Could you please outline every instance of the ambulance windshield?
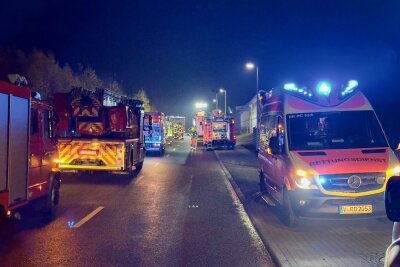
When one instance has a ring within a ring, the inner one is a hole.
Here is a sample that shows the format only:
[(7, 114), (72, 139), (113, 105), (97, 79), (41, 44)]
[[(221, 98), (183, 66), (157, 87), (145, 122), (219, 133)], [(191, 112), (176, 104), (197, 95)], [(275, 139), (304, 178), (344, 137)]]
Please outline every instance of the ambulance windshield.
[(384, 147), (389, 146), (384, 136), (383, 132), (373, 111), (341, 111), (339, 112), (301, 113), (297, 114), (291, 114), (287, 115), (287, 119), (289, 146), (289, 150), (312, 150), (335, 149), (363, 148)]

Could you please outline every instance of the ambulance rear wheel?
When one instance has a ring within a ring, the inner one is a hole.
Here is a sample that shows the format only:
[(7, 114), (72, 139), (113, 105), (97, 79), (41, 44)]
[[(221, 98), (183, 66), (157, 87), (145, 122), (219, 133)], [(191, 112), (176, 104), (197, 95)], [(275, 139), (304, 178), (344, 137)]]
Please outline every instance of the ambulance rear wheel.
[(285, 224), (290, 227), (294, 227), (298, 225), (299, 221), (299, 219), (297, 215), (295, 213), (293, 209), (293, 207), (290, 196), (287, 189), (285, 188), (284, 187), (283, 194), (282, 213), (282, 219), (284, 223)]

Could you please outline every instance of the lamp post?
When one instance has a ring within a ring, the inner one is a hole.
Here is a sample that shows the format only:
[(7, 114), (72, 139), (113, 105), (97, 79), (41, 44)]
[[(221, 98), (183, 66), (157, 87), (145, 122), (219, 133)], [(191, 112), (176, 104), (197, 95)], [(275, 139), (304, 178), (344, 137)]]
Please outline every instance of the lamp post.
[(259, 77), (258, 66), (251, 62), (247, 62), (249, 63), (246, 63), (246, 69), (251, 70), (256, 69), (256, 113), (257, 111), (256, 118), (256, 122), (255, 133), (257, 137), (256, 140), (256, 151), (260, 150), (259, 149), (258, 136), (259, 138), (259, 119), (260, 109), (258, 96), (259, 90)]
[(246, 69), (251, 70), (256, 69), (256, 93), (258, 96), (259, 86), (259, 81), (258, 66), (257, 66), (253, 63), (250, 62), (246, 63)]
[(227, 93), (225, 89), (221, 88), (219, 90), (220, 93), (224, 93), (224, 98), (225, 96), (224, 100), (225, 98), (224, 105), (224, 111), (226, 117), (226, 103), (227, 105), (226, 100), (226, 95)]

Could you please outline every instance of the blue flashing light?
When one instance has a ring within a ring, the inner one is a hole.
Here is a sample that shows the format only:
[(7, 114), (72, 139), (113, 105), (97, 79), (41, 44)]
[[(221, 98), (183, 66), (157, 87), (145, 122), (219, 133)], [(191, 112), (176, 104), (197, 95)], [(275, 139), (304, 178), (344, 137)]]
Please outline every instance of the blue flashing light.
[(346, 88), (354, 88), (358, 86), (358, 81), (356, 80), (350, 80), (348, 83), (348, 87)]
[(331, 92), (331, 85), (327, 82), (322, 82), (317, 85), (317, 92), (320, 94), (327, 96), (329, 96)]
[(358, 81), (354, 80), (350, 80), (348, 83), (348, 85), (341, 93), (342, 96), (346, 96), (345, 95), (350, 93), (354, 91), (354, 88), (358, 87)]
[(284, 85), (284, 89), (287, 90), (295, 90), (296, 89), (297, 91), (297, 88), (295, 84), (293, 83), (288, 83)]
[(67, 223), (69, 228), (73, 228), (75, 224), (75, 222), (73, 221), (68, 221)]
[(325, 184), (327, 180), (326, 179), (325, 177), (320, 176), (319, 178), (319, 182), (321, 185)]

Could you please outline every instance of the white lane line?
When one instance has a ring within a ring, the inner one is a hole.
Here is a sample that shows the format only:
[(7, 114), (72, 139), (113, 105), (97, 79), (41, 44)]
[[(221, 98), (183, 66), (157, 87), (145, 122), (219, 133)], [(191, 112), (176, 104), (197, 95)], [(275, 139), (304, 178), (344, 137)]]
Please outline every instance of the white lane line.
[(138, 176), (134, 182), (136, 184), (138, 184), (144, 177), (144, 175), (140, 175), (139, 178)]
[(73, 228), (78, 228), (84, 224), (92, 218), (103, 209), (105, 208), (102, 206), (100, 206), (95, 209), (95, 210), (90, 213), (85, 217), (73, 226)]

